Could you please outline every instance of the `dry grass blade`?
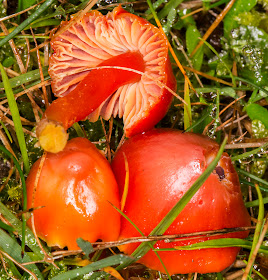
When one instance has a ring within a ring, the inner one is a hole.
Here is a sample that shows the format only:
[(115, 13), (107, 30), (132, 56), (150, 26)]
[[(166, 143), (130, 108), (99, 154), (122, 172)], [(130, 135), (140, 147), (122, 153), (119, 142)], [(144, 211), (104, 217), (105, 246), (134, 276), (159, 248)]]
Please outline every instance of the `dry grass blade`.
[[(44, 83), (44, 76), (42, 68), (42, 65), (40, 57), (39, 49), (37, 48), (38, 46), (34, 33), (31, 27), (31, 32), (33, 37), (36, 48), (37, 55), (37, 59), (39, 68), (40, 74), (41, 83)], [(50, 106), (49, 105), (47, 94), (46, 87), (45, 85), (42, 85), (42, 89), (45, 102), (46, 107)]]
[[(171, 34), (173, 39), (176, 43), (178, 45), (179, 49), (183, 54), (187, 61), (191, 67), (192, 68), (188, 67), (186, 68), (191, 69), (196, 70), (194, 69), (193, 68), (192, 63), (188, 57), (183, 47), (176, 36), (171, 32), (169, 33)], [(201, 87), (203, 87), (203, 85), (197, 74), (199, 73), (196, 73), (200, 71), (192, 71), (194, 74), (197, 80)], [(187, 69), (185, 68), (187, 67), (183, 66), (184, 69)]]
[(184, 66), (183, 67), (184, 69), (191, 72), (195, 73), (208, 79), (214, 81), (233, 87), (233, 84), (221, 79), (207, 74), (190, 67)]
[(213, 23), (206, 32), (202, 38), (204, 40), (201, 40), (195, 48), (190, 55), (190, 57), (194, 57), (193, 56), (196, 52), (204, 43), (207, 39), (212, 33), (223, 19), (225, 16), (229, 11), (232, 7), (234, 3), (237, 0), (231, 0), (226, 6), (222, 12), (221, 12)]
[(252, 255), (250, 259), (249, 260), (243, 275), (242, 280), (246, 280), (248, 278), (249, 274), (249, 272), (253, 264), (258, 253), (258, 251), (265, 237), (266, 233), (268, 229), (268, 222), (266, 219), (266, 222), (264, 226), (258, 242)]
[(40, 1), (40, 3), (34, 5), (24, 10), (8, 16), (0, 18), (0, 22), (3, 21), (10, 19), (14, 17), (16, 17), (33, 9), (37, 6), (43, 3), (45, 0), (41, 0), (43, 1)]
[(1, 128), (0, 131), (0, 139), (7, 150), (17, 159), (17, 158), (12, 148), (9, 143), (8, 139), (7, 138), (3, 132)]
[[(36, 90), (43, 86), (47, 86), (51, 84), (51, 81), (46, 81), (42, 82), (37, 85), (36, 85), (24, 90), (21, 92), (17, 94), (15, 94), (15, 98), (17, 98), (32, 91)], [(8, 102), (6, 98), (5, 100), (1, 101), (0, 104), (1, 105), (2, 105)], [(1, 108), (3, 108), (2, 106)], [(5, 109), (6, 111), (6, 108)], [(40, 112), (41, 114), (41, 111)]]

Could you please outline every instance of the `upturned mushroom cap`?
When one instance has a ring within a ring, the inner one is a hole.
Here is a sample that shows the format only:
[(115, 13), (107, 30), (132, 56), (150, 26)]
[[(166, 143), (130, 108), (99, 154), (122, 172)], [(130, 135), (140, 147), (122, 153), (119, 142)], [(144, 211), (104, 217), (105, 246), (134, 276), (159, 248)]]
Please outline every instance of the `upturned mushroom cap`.
[[(105, 16), (97, 11), (93, 11), (84, 15), (83, 17), (66, 30), (53, 38), (51, 42), (54, 53), (51, 57), (49, 65), (49, 73), (52, 79), (52, 87), (54, 94), (58, 97), (62, 97), (73, 91), (92, 69), (111, 58), (129, 52), (137, 52), (141, 54), (144, 62), (144, 72), (139, 81), (121, 86), (110, 96), (103, 101), (97, 109), (87, 117), (92, 121), (96, 121), (100, 115), (106, 120), (113, 116), (123, 117), (126, 134), (128, 136), (150, 129), (166, 114), (173, 96), (164, 86), (166, 86), (174, 90), (176, 85), (168, 56), (168, 46), (165, 36), (154, 26), (145, 20), (127, 12), (120, 6), (119, 6)], [(66, 27), (67, 22), (64, 22), (60, 28)], [(87, 100), (90, 107), (90, 95)]]

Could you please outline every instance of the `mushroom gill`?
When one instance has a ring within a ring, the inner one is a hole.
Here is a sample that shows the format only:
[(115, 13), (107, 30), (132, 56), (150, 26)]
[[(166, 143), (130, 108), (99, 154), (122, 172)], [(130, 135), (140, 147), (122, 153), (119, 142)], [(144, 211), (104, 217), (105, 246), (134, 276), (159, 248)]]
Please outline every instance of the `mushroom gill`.
[[(116, 68), (116, 58), (128, 53), (141, 56), (143, 60), (143, 67), (136, 65), (135, 58), (130, 65), (122, 63), (123, 67), (130, 68), (127, 72), (134, 68), (136, 74), (143, 72), (137, 80), (130, 79), (128, 83), (118, 84), (114, 91), (105, 96), (98, 96), (99, 103), (96, 108), (91, 106), (92, 92), (88, 91), (87, 102), (88, 114), (80, 117), (74, 121), (77, 121), (87, 117), (92, 121), (96, 121), (100, 115), (107, 120), (112, 116), (123, 118), (126, 135), (130, 136), (147, 130), (151, 128), (165, 116), (172, 99), (172, 94), (166, 88), (175, 89), (176, 83), (168, 56), (168, 45), (165, 36), (154, 26), (142, 18), (127, 12), (120, 5), (105, 16), (96, 10), (85, 15), (66, 30), (52, 38), (51, 43), (54, 52), (50, 59), (49, 68), (49, 73), (52, 79), (52, 90), (59, 99), (63, 99), (76, 90), (77, 86), (84, 82), (90, 73), (106, 66)], [(92, 83), (103, 83), (99, 86), (104, 88), (113, 81), (107, 76), (106, 81), (95, 79)], [(115, 64), (105, 63), (115, 57)], [(68, 23), (64, 22), (60, 28), (64, 28)], [(123, 75), (117, 69), (113, 69), (114, 72), (118, 71), (118, 75)], [(53, 119), (60, 124), (61, 120)], [(45, 115), (49, 120), (49, 113)]]

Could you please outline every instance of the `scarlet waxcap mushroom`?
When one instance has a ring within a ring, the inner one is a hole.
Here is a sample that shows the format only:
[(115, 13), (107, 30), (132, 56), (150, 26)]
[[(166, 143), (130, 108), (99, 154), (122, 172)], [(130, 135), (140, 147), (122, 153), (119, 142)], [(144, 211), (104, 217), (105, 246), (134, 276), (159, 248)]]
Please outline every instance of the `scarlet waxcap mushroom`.
[[(176, 83), (168, 56), (168, 45), (165, 35), (157, 28), (142, 18), (127, 12), (120, 5), (105, 16), (96, 10), (86, 14), (62, 33), (52, 38), (51, 43), (54, 53), (50, 58), (49, 67), (49, 73), (52, 79), (52, 87), (54, 94), (60, 98), (52, 103), (46, 112), (42, 124), (37, 128), (38, 136), (46, 140), (48, 133), (43, 131), (48, 123), (52, 121), (56, 127), (61, 126), (65, 130), (75, 122), (87, 117), (92, 121), (96, 121), (100, 115), (105, 119), (117, 116), (124, 119), (124, 127), (127, 137), (150, 129), (164, 117), (172, 100), (172, 94), (164, 86), (168, 87), (172, 90), (176, 88)], [(67, 22), (63, 22), (61, 28), (65, 28)], [(117, 65), (128, 69), (116, 69)], [(48, 142), (52, 140), (49, 136)], [(133, 72), (131, 69), (138, 70)]]
[[(112, 167), (119, 186), (119, 190), (121, 197), (124, 190), (126, 172), (125, 167), (125, 157), (128, 163), (129, 185), (124, 208), (124, 212), (133, 223), (147, 236), (152, 231), (204, 171), (216, 155), (219, 148), (217, 143), (203, 136), (191, 133), (181, 133), (180, 131), (164, 129), (154, 129), (143, 134), (132, 137), (123, 144), (114, 157)], [(182, 234), (246, 226), (250, 226), (250, 217), (244, 205), (237, 174), (228, 155), (224, 152), (217, 167), (167, 230), (164, 234)], [(239, 248), (223, 248), (203, 249), (191, 251), (181, 250), (165, 252), (161, 251), (158, 252), (169, 273), (174, 274), (219, 272), (232, 264), (236, 258)], [(196, 239), (185, 239), (171, 243), (160, 241), (155, 244), (155, 248), (168, 248), (187, 245), (212, 239), (229, 237), (246, 238), (249, 232), (241, 232), (230, 233), (214, 237), (203, 236)], [(165, 273), (163, 266), (153, 251), (149, 251), (146, 255), (139, 260), (148, 267)], [(140, 236), (137, 230), (125, 219), (121, 217), (121, 226), (120, 239)], [(136, 249), (139, 244), (131, 243), (120, 247), (125, 253), (130, 254)]]
[[(79, 248), (75, 240), (80, 237), (90, 242), (94, 242), (99, 239), (106, 241), (116, 240), (118, 238), (120, 225), (120, 216), (110, 203), (117, 206), (119, 205), (118, 187), (110, 166), (107, 160), (91, 142), (84, 138), (76, 138), (69, 141), (63, 151), (56, 154), (48, 153), (45, 159), (41, 172), (37, 187), (35, 193), (34, 188), (40, 162), (40, 158), (33, 166), (26, 181), (27, 189), (27, 194), (28, 208), (34, 207), (34, 223), (36, 231), (39, 237), (46, 241), (49, 246), (58, 246), (62, 248), (67, 246), (69, 250), (74, 250)], [(31, 226), (31, 219), (29, 219), (29, 225)]]

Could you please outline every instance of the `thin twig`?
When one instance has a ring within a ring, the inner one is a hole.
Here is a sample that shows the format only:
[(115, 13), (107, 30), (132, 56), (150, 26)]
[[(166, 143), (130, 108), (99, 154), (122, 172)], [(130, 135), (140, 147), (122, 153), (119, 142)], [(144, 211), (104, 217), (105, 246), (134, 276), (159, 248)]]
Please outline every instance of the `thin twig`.
[(207, 79), (215, 81), (220, 83), (223, 84), (233, 87), (233, 84), (221, 79), (207, 74), (190, 67), (184, 66), (183, 67), (184, 69), (191, 72), (195, 73), (206, 78)]
[(262, 244), (263, 241), (265, 237), (265, 235), (268, 229), (268, 220), (266, 220), (266, 222), (259, 237), (258, 243), (257, 243), (255, 248), (252, 254), (250, 260), (249, 258), (248, 263), (245, 270), (243, 275), (242, 280), (246, 280), (249, 275), (248, 275), (254, 262), (257, 255), (259, 249)]
[(42, 0), (41, 2), (40, 0), (40, 3), (34, 5), (24, 10), (8, 16), (1, 18), (0, 17), (0, 22), (7, 20), (11, 18), (16, 17), (21, 14), (26, 13), (28, 11), (33, 9), (37, 6), (44, 2), (46, 0)]
[[(179, 41), (177, 37), (173, 32), (170, 32), (171, 35), (173, 40), (175, 41), (178, 46), (178, 48), (183, 54), (185, 58), (191, 67), (192, 70), (193, 68), (193, 67), (192, 63), (186, 53), (183, 47)], [(193, 72), (196, 78), (196, 79), (200, 85), (202, 88), (203, 86), (203, 85), (196, 72)], [(184, 65), (183, 68), (185, 69)]]
[[(31, 87), (14, 95), (15, 97), (16, 98), (17, 98), (25, 94), (40, 88), (41, 86), (46, 85), (46, 86), (51, 84), (51, 80), (47, 80), (47, 81), (42, 82), (37, 85)], [(1, 101), (0, 104), (1, 105), (2, 105), (8, 102), (6, 98), (5, 100)]]
[[(43, 72), (42, 67), (40, 56), (39, 49), (36, 50), (37, 54), (37, 59), (39, 70), (40, 75), (41, 83), (44, 83), (44, 76)], [(46, 86), (44, 85), (42, 85), (43, 96), (44, 98), (46, 109), (49, 105), (48, 99), (47, 95)], [(32, 29), (33, 28), (30, 28), (34, 41), (36, 47), (38, 46), (34, 33)]]
[(31, 271), (24, 266), (25, 265), (18, 262), (13, 258), (6, 253), (2, 251), (1, 250), (1, 254), (2, 254), (7, 258), (9, 259), (19, 267), (23, 270), (25, 271), (35, 279), (38, 280), (37, 276)]
[(237, 149), (252, 148), (259, 147), (266, 143), (267, 142), (257, 142), (255, 143), (247, 143), (231, 144), (227, 144), (225, 145), (225, 149)]

